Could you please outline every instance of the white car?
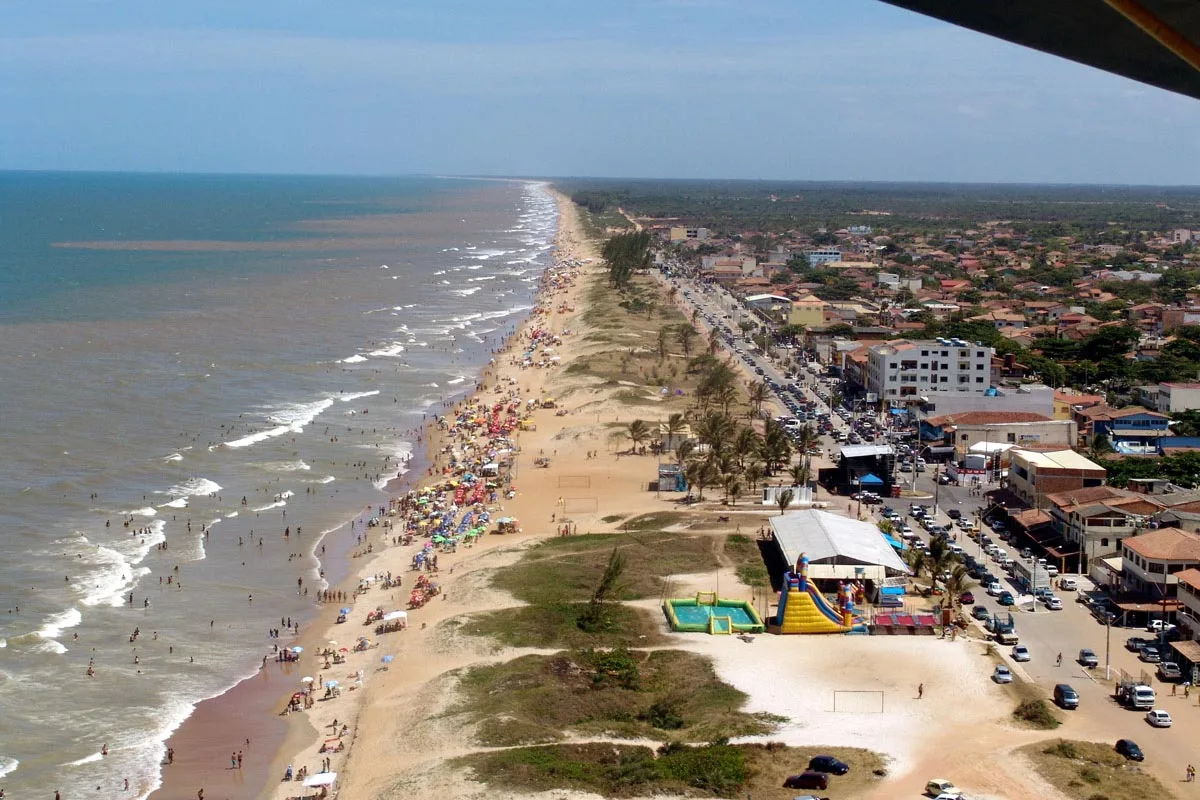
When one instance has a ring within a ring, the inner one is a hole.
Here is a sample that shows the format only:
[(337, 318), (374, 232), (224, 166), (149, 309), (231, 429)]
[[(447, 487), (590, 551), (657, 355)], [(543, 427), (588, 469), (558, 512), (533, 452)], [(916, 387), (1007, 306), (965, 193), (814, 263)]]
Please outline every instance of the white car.
[(1146, 713), (1146, 720), (1151, 726), (1155, 727), (1164, 728), (1171, 727), (1172, 723), (1172, 719), (1169, 713), (1160, 709), (1153, 709)]
[(1002, 585), (998, 581), (994, 581), (987, 586), (986, 590), (989, 595), (994, 596), (999, 596), (1003, 590)]
[(1059, 588), (1064, 591), (1075, 591), (1077, 588), (1077, 583), (1075, 579), (1071, 578), (1062, 578), (1059, 583)]
[(1027, 647), (1023, 645), (1017, 645), (1012, 648), (1010, 655), (1015, 662), (1027, 662), (1031, 660), (1031, 655)]
[(992, 677), (993, 681), (999, 684), (1007, 684), (1013, 682), (1013, 676), (1009, 668), (1003, 665), (997, 665), (994, 670)]
[(1057, 611), (1061, 611), (1064, 607), (1061, 599), (1056, 596), (1052, 595), (1044, 598), (1044, 604), (1048, 610)]

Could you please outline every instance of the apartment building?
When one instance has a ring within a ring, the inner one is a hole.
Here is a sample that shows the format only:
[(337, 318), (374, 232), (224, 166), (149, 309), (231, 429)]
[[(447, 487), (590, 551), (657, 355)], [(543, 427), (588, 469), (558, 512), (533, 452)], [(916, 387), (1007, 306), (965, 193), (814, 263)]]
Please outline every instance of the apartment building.
[(867, 389), (881, 400), (890, 400), (910, 397), (915, 399), (932, 391), (974, 393), (984, 394), (990, 386), (990, 369), (993, 349), (959, 339), (941, 339), (922, 341), (897, 340), (868, 348)]
[(1175, 413), (1195, 409), (1200, 409), (1200, 383), (1161, 383), (1154, 385), (1139, 387), (1140, 399), (1143, 405), (1161, 413)]

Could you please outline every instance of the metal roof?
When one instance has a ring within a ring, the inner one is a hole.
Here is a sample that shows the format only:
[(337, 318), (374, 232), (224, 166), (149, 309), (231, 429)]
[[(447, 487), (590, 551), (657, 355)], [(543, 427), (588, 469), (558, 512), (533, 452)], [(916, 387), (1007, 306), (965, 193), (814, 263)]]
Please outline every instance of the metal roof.
[(843, 458), (855, 458), (891, 454), (893, 451), (891, 445), (848, 445), (840, 448), (840, 451)]
[(812, 509), (770, 517), (770, 524), (777, 544), (788, 564), (794, 565), (802, 554), (808, 555), (810, 563), (862, 564), (882, 567), (892, 574), (907, 575), (908, 568), (875, 524), (853, 520), (829, 512)]
[(883, 0), (889, 4), (937, 18), (950, 23), (1171, 91), (1200, 99), (1200, 3), (1190, 0), (983, 0)]

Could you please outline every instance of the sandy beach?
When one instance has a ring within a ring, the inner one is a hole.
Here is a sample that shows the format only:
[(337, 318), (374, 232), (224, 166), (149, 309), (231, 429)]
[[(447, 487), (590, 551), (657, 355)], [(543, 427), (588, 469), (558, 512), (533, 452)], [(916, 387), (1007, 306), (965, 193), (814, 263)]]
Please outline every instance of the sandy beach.
[[(174, 744), (179, 754), (155, 798), (190, 798), (203, 786), (206, 798), (291, 798), (317, 794), (297, 780), (283, 781), (286, 770), (337, 773), (337, 796), (346, 800), (424, 796), (430, 798), (504, 798), (516, 795), (480, 784), (444, 766), (445, 760), (481, 750), (466, 729), (439, 714), (456, 703), (457, 670), (538, 651), (504, 649), (490, 640), (459, 635), (453, 622), (470, 613), (515, 606), (513, 597), (489, 587), (492, 574), (516, 562), (532, 543), (561, 533), (565, 516), (572, 533), (615, 531), (604, 516), (632, 516), (673, 507), (647, 489), (654, 462), (622, 454), (611, 439), (612, 426), (646, 415), (646, 411), (613, 400), (617, 387), (563, 369), (572, 359), (603, 346), (588, 342), (583, 293), (603, 266), (580, 227), (574, 206), (560, 195), (555, 282), (543, 287), (538, 308), (479, 380), (474, 397), (446, 409), (447, 419), (470, 406), (470, 417), (507, 404), (491, 421), (509, 420), (512, 447), (511, 492), (487, 498), (491, 531), (500, 517), (516, 518), (518, 531), (467, 538), (452, 550), (433, 551), (418, 537), (409, 544), (394, 544), (403, 532), (395, 527), (360, 527), (363, 541), (350, 556), (350, 576), (337, 589), (353, 599), (328, 603), (296, 641), (304, 649), (294, 664), (266, 663), (263, 673), (203, 707)], [(746, 711), (768, 711), (789, 719), (764, 740), (796, 745), (852, 746), (873, 750), (887, 758), (889, 779), (868, 796), (883, 798), (921, 790), (927, 775), (954, 766), (956, 777), (985, 796), (1056, 796), (1009, 750), (1046, 735), (1016, 730), (1006, 723), (1012, 700), (988, 679), (992, 662), (978, 641), (943, 641), (928, 637), (757, 637), (747, 644), (731, 637), (680, 635), (670, 646), (711, 657), (721, 678), (749, 695)], [(429, 427), (421, 485), (441, 485), (466, 463), (478, 464), (492, 454), (472, 430), (445, 424)], [(438, 586), (425, 604), (407, 610), (407, 629), (376, 636), (364, 622), (371, 610), (405, 610), (418, 576)], [(718, 588), (723, 596), (753, 598), (730, 568), (716, 573), (674, 576), (672, 590), (679, 595)], [(301, 712), (279, 715), (305, 676), (339, 683), (336, 696), (317, 688)], [(833, 694), (848, 689), (875, 693), (884, 709), (833, 710)], [(770, 511), (751, 505), (736, 509), (724, 533), (761, 528)], [(954, 742), (985, 729), (992, 754), (982, 760), (965, 754)], [(220, 769), (242, 737), (243, 724), (254, 732), (245, 769)], [(412, 569), (415, 554), (438, 557), (437, 571)], [(583, 799), (585, 793), (556, 790), (545, 797)], [(536, 334), (539, 366), (524, 359)], [(554, 409), (528, 403), (554, 396)], [(370, 638), (362, 651), (352, 647), (360, 635)], [(344, 624), (335, 621), (342, 607), (351, 609)], [(318, 654), (326, 648), (337, 656), (334, 663)], [(915, 697), (919, 682), (928, 687), (924, 698)], [(638, 601), (657, 614), (657, 601)], [(410, 504), (392, 522), (414, 513)]]

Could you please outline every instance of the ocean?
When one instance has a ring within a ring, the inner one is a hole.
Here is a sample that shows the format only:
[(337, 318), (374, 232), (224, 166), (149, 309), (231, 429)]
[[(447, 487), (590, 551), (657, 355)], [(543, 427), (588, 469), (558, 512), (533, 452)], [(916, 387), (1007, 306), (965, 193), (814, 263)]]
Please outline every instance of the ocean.
[(90, 794), (130, 777), (132, 797), (144, 797), (156, 786), (166, 738), (198, 704), (253, 674), (274, 643), (268, 630), (311, 616), (322, 581), (321, 547), (330, 581), (344, 575), (357, 528), (386, 500), (384, 485), (408, 468), (423, 418), (470, 389), (492, 351), (531, 309), (537, 281), (548, 262), (556, 223), (555, 202), (545, 186), (535, 183), (419, 178), (394, 179), (0, 172), (0, 610), (0, 785), (11, 797)]

